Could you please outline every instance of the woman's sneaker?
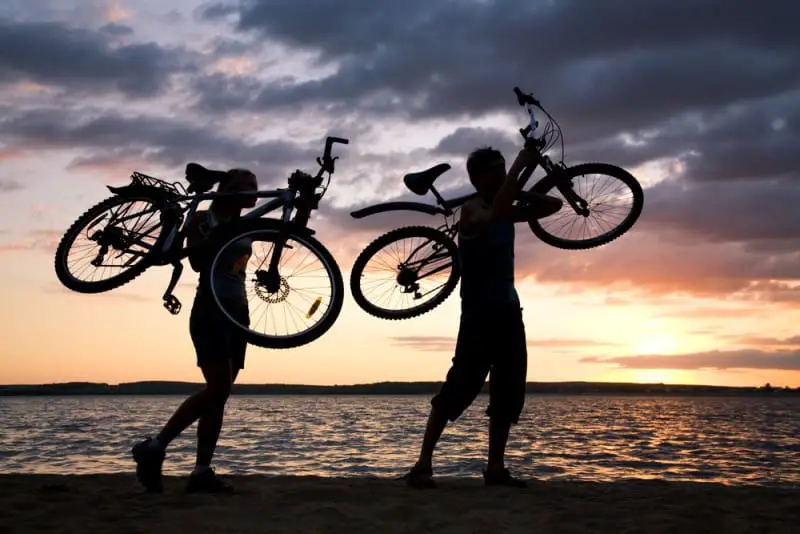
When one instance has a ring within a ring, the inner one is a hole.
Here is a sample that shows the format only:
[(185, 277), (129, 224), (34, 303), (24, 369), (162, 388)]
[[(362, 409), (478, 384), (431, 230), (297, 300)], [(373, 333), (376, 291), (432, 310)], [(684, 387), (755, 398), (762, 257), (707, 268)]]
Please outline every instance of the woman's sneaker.
[(156, 444), (150, 437), (135, 445), (132, 449), (132, 454), (136, 464), (136, 475), (138, 480), (145, 488), (148, 493), (159, 493), (163, 492), (162, 471), (162, 466), (166, 455), (164, 448)]

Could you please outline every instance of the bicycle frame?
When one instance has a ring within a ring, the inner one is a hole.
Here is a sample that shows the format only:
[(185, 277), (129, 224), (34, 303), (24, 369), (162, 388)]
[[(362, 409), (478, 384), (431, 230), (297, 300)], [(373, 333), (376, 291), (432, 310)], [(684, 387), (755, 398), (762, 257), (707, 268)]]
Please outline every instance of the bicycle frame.
[[(121, 196), (146, 196), (135, 185), (143, 186), (151, 192), (156, 189), (157, 195), (168, 205), (163, 212), (167, 214), (175, 214), (175, 207), (179, 207), (180, 214), (175, 222), (169, 229), (169, 233), (160, 249), (155, 252), (154, 265), (173, 264), (173, 273), (163, 297), (165, 307), (173, 314), (179, 313), (181, 303), (171, 294), (182, 274), (183, 268), (182, 260), (189, 254), (183, 246), (188, 226), (202, 201), (230, 197), (244, 197), (271, 198), (272, 200), (254, 208), (240, 217), (244, 220), (253, 220), (282, 207), (282, 228), (286, 229), (297, 204), (298, 194), (303, 198), (308, 194), (312, 194), (314, 205), (305, 207), (301, 227), (306, 228), (307, 217), (325, 192), (317, 194), (316, 189), (321, 186), (323, 173), (328, 172), (330, 178), (334, 171), (334, 162), (339, 157), (331, 157), (330, 154), (333, 143), (349, 144), (348, 139), (330, 137), (326, 139), (324, 155), (316, 160), (321, 167), (315, 177), (298, 171), (289, 177), (289, 187), (269, 190), (226, 192), (202, 192), (189, 194), (179, 182), (171, 183), (138, 173), (133, 173), (134, 183), (121, 187), (106, 186), (111, 192)], [(282, 238), (276, 241), (267, 273), (273, 275), (277, 273), (277, 269), (284, 245), (285, 232), (282, 232)], [(163, 205), (155, 209), (136, 213), (137, 218), (149, 212), (162, 211)], [(136, 238), (133, 242), (147, 249), (153, 248)], [(313, 229), (306, 231), (313, 234)], [(189, 206), (183, 206), (187, 201)], [(150, 231), (141, 236), (147, 236)]]

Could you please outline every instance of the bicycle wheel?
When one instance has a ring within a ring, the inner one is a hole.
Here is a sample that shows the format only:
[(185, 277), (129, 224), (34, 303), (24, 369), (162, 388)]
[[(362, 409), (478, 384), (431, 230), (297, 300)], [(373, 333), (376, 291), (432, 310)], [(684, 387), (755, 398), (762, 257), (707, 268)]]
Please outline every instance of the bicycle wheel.
[[(133, 280), (151, 266), (169, 232), (164, 232), (162, 203), (148, 196), (114, 196), (102, 201), (89, 209), (72, 224), (62, 237), (56, 251), (54, 265), (58, 279), (68, 289), (82, 293), (100, 293), (119, 287)], [(101, 272), (99, 277), (91, 276), (89, 280), (79, 279), (91, 266)], [(69, 256), (75, 251), (79, 257), (75, 259)], [(75, 243), (85, 237), (86, 243)]]
[[(633, 226), (641, 214), (644, 202), (643, 190), (638, 181), (627, 171), (617, 166), (601, 163), (587, 163), (565, 168), (557, 177), (546, 176), (532, 187), (530, 191), (554, 196), (562, 199), (564, 206), (555, 214), (545, 218), (527, 221), (531, 231), (544, 242), (557, 248), (573, 250), (594, 248), (608, 243), (620, 237)], [(577, 213), (567, 202), (562, 188), (571, 185), (568, 195), (575, 193), (583, 200), (588, 211), (587, 216)], [(630, 206), (626, 212), (613, 204), (626, 199)], [(612, 222), (602, 222), (599, 218), (606, 215), (612, 216)], [(557, 235), (556, 230), (567, 230), (569, 235), (565, 236)], [(603, 181), (588, 179), (587, 175), (599, 176)], [(600, 235), (593, 235), (600, 230)], [(586, 179), (578, 183), (578, 179)]]
[[(354, 263), (350, 279), (351, 291), (356, 302), (364, 311), (378, 318), (393, 320), (408, 319), (425, 313), (435, 308), (448, 298), (460, 280), (460, 265), (456, 243), (442, 231), (430, 227), (412, 226), (393, 230), (377, 238), (361, 252)], [(366, 272), (371, 261), (378, 272), (373, 275)], [(399, 308), (418, 300), (422, 302), (411, 307)], [(412, 239), (412, 243), (397, 246), (398, 242)], [(378, 257), (384, 252), (388, 253), (386, 260)], [(374, 292), (376, 297), (368, 298), (365, 294)]]
[[(297, 347), (312, 342), (329, 330), (339, 316), (343, 302), (344, 285), (339, 267), (330, 252), (314, 237), (288, 231), (283, 238), (281, 225), (269, 219), (261, 219), (253, 222), (246, 222), (237, 228), (226, 232), (215, 243), (206, 286), (217, 305), (232, 324), (246, 332), (249, 343), (266, 348), (281, 349)], [(243, 313), (227, 304), (219, 284), (224, 279), (231, 254), (236, 254), (242, 240), (251, 240), (251, 254), (239, 265), (246, 270), (245, 289), (248, 302), (249, 319), (246, 325)], [(268, 271), (274, 245), (282, 239), (286, 239), (276, 275), (271, 275)]]

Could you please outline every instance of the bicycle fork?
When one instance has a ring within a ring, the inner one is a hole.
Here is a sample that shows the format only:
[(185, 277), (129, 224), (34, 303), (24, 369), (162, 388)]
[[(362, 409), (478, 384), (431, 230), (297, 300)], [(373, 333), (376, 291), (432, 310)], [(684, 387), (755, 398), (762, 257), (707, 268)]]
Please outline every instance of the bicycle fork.
[[(172, 315), (176, 315), (180, 312), (182, 305), (178, 298), (174, 296), (173, 292), (182, 274), (184, 267), (181, 260), (185, 257), (182, 253), (182, 239), (176, 243), (176, 239), (180, 231), (180, 215), (174, 213), (175, 219), (172, 223), (170, 232), (165, 241), (162, 251), (166, 257), (171, 257), (172, 261), (169, 262), (173, 268), (170, 281), (165, 292), (162, 297), (163, 305)], [(165, 214), (165, 218), (170, 216)]]

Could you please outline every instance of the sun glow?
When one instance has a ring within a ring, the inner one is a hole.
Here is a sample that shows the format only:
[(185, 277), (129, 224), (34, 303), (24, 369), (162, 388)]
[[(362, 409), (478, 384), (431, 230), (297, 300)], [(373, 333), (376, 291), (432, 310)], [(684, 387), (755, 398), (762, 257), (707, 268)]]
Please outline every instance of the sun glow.
[(635, 346), (635, 350), (637, 355), (660, 354), (667, 354), (674, 353), (677, 348), (677, 343), (673, 336), (662, 333), (648, 335), (639, 339)]

